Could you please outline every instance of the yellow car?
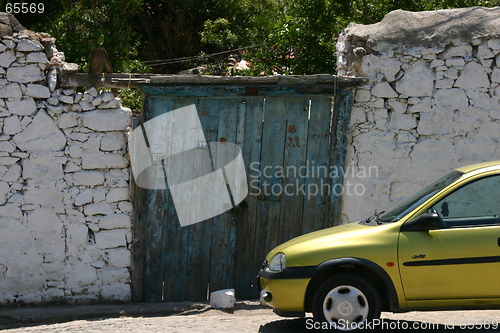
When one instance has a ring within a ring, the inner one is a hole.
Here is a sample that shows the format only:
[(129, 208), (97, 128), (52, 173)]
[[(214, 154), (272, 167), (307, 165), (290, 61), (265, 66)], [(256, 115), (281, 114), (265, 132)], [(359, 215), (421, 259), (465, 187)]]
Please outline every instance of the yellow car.
[(300, 236), (277, 247), (268, 254), (259, 275), (262, 298), (281, 316), (304, 316), (305, 312), (313, 312), (315, 328), (347, 330), (370, 328), (370, 323), (379, 319), (381, 311), (402, 312), (418, 310), (482, 309), (500, 309), (500, 160), (467, 166), (452, 171), (386, 212), (378, 213), (364, 221), (335, 227)]

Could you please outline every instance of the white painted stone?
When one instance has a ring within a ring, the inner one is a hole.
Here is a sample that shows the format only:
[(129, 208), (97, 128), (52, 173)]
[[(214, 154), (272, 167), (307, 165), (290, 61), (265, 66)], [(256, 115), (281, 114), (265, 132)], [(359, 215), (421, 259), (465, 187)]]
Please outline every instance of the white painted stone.
[(81, 93), (76, 93), (74, 96), (74, 103), (77, 103), (81, 101), (82, 100), (83, 94)]
[(500, 82), (500, 69), (498, 68), (494, 68), (492, 73), (491, 74), (491, 81), (494, 82), (498, 82), (496, 83)]
[(119, 169), (127, 167), (128, 162), (122, 155), (110, 153), (111, 154), (96, 153), (91, 154), (81, 154), (82, 160), (82, 168), (87, 170), (94, 169), (106, 169), (117, 168)]
[(13, 116), (5, 118), (4, 121), (3, 133), (5, 134), (12, 135), (19, 133), (22, 129), (20, 124), (19, 119), (16, 115), (13, 115)]
[(52, 234), (61, 234), (63, 225), (61, 221), (57, 215), (52, 210), (44, 208), (38, 208), (28, 215), (28, 226), (31, 232)]
[(25, 65), (27, 66), (13, 67), (9, 67), (7, 70), (7, 78), (9, 81), (21, 83), (26, 83), (44, 80), (45, 76), (41, 69), (35, 64)]
[(120, 201), (129, 200), (129, 192), (128, 188), (113, 188), (111, 189), (110, 189), (106, 196), (106, 202), (111, 203)]
[(129, 202), (128, 202), (122, 201), (124, 202), (120, 202), (118, 205), (119, 210), (124, 213), (130, 213), (133, 209), (133, 205)]
[(10, 187), (8, 183), (4, 181), (0, 181), (0, 205), (5, 205), (5, 204), (7, 200), (7, 194), (9, 193), (10, 189)]
[(97, 96), (97, 97), (93, 99), (92, 104), (95, 108), (96, 107), (100, 104), (101, 104), (102, 100), (102, 97), (101, 96)]
[(82, 287), (95, 284), (97, 281), (97, 276), (96, 269), (87, 264), (79, 262), (75, 266), (67, 265), (65, 270), (66, 274), (65, 278), (67, 290), (74, 290), (78, 288), (78, 287)]
[(9, 100), (6, 102), (9, 112), (13, 114), (25, 116), (26, 115), (30, 115), (34, 114), (37, 110), (37, 107), (35, 102), (32, 97), (25, 99), (21, 100), (19, 99)]
[(126, 246), (125, 229), (117, 229), (113, 230), (105, 230), (95, 233), (95, 241), (98, 248), (103, 249), (115, 248), (119, 247)]
[(79, 185), (89, 186), (103, 185), (105, 179), (103, 173), (99, 171), (79, 171), (73, 173), (73, 181), (75, 186), (81, 186)]
[(7, 166), (15, 164), (19, 159), (20, 158), (8, 157), (0, 157), (0, 165), (4, 165)]
[(93, 198), (93, 194), (92, 190), (87, 188), (88, 189), (86, 189), (77, 195), (75, 196), (75, 200), (74, 202), (75, 206), (81, 206), (92, 202)]
[(4, 181), (9, 182), (17, 182), (19, 179), (21, 175), (21, 170), (22, 172), (21, 166), (17, 164), (13, 164), (3, 176), (1, 179)]
[(11, 40), (7, 39), (5, 39), (1, 42), (9, 49), (15, 48), (16, 44), (16, 43)]
[(73, 113), (64, 113), (59, 116), (57, 121), (59, 128), (64, 129), (77, 126), (78, 125), (77, 116)]
[(479, 88), (484, 87), (489, 88), (490, 86), (488, 76), (481, 65), (475, 62), (469, 62), (464, 68), (459, 77), (455, 82), (454, 87), (467, 88)]
[(460, 67), (465, 65), (465, 60), (461, 58), (457, 58), (455, 59), (447, 59), (446, 62), (446, 66), (449, 67)]
[(367, 102), (369, 101), (371, 97), (370, 90), (364, 89), (356, 89), (355, 99), (353, 99), (357, 102)]
[(79, 103), (80, 106), (83, 111), (85, 111), (94, 110), (95, 108), (92, 104), (84, 100), (81, 100)]
[(443, 76), (449, 79), (453, 79), (454, 80), (458, 78), (458, 70), (456, 68), (452, 67), (445, 72)]
[(104, 300), (114, 301), (129, 302), (131, 298), (131, 293), (130, 284), (114, 284), (112, 285), (106, 285), (102, 287), (101, 294), (101, 298)]
[(110, 204), (104, 203), (98, 203), (94, 204), (89, 204), (85, 206), (84, 207), (84, 213), (86, 216), (103, 215), (109, 215), (114, 214), (113, 208)]
[(107, 263), (110, 267), (121, 268), (131, 267), (131, 254), (129, 250), (124, 248), (120, 248), (118, 249), (112, 249), (106, 250), (105, 255), (104, 257)]
[(25, 96), (29, 96), (35, 98), (45, 99), (49, 99), (50, 97), (50, 92), (48, 88), (48, 87), (38, 84), (27, 84), (27, 89), (25, 93)]
[(435, 83), (434, 88), (439, 89), (447, 89), (452, 88), (455, 81), (451, 79), (443, 79), (441, 80), (436, 80)]
[(447, 115), (442, 112), (430, 112), (426, 113), (420, 113), (420, 120), (418, 124), (417, 130), (420, 135), (442, 135), (451, 133), (453, 130), (453, 123), (449, 120), (453, 118), (453, 112)]
[(10, 66), (16, 59), (16, 56), (14, 51), (13, 50), (10, 50), (0, 53), (0, 66), (6, 68)]
[(61, 95), (58, 97), (59, 101), (60, 101), (67, 104), (73, 104), (73, 98), (74, 97), (65, 95)]
[(113, 98), (113, 99), (107, 102), (101, 103), (99, 106), (100, 109), (112, 109), (121, 107), (121, 99), (117, 98)]
[(487, 59), (494, 58), (495, 56), (488, 47), (484, 45), (480, 45), (478, 48), (477, 58), (480, 59)]
[(51, 97), (52, 98), (48, 98), (46, 101), (49, 105), (53, 106), (57, 106), (59, 104), (59, 100), (57, 98)]
[(113, 214), (100, 218), (99, 221), (99, 228), (102, 229), (110, 229), (127, 228), (131, 228), (131, 220), (129, 216), (125, 214)]
[(29, 39), (21, 39), (18, 43), (16, 47), (17, 52), (18, 51), (27, 52), (34, 52), (43, 50), (43, 46), (37, 41), (33, 41)]
[(224, 289), (226, 290), (221, 290), (213, 292), (210, 295), (210, 304), (212, 308), (219, 309), (232, 309), (234, 308), (235, 300), (235, 293), (234, 289)]
[(130, 109), (126, 108), (118, 108), (120, 109), (101, 110), (97, 110), (88, 112), (83, 115), (83, 125), (88, 128), (97, 131), (122, 131), (126, 129), (126, 127), (130, 126), (131, 120), (131, 113)]
[(40, 110), (34, 118), (32, 123), (22, 132), (14, 136), (13, 140), (20, 149), (24, 151), (31, 150), (62, 150), (66, 144), (66, 138), (54, 122), (51, 117), (49, 117), (45, 111)]
[(43, 64), (47, 63), (47, 56), (42, 52), (31, 52), (33, 53), (29, 53), (26, 57), (26, 62), (29, 63), (39, 63)]
[(433, 86), (434, 76), (431, 71), (426, 65), (425, 61), (418, 61), (412, 65), (409, 69), (407, 69), (401, 80), (396, 83), (396, 89), (400, 94), (411, 97), (412, 96), (431, 96), (433, 91)]
[(107, 102), (111, 101), (114, 97), (114, 94), (112, 92), (106, 91), (101, 94), (102, 100), (102, 102)]
[(94, 87), (89, 88), (91, 89), (86, 90), (86, 93), (90, 95), (95, 98), (96, 97), (98, 96), (98, 92), (96, 88)]
[(500, 106), (499, 101), (497, 96), (491, 96), (491, 98), (488, 94), (482, 93), (475, 101), (474, 106), (478, 108), (487, 109), (496, 109), (500, 108)]
[(114, 151), (123, 149), (126, 145), (125, 137), (123, 133), (121, 132), (108, 132), (102, 137), (101, 142), (100, 149), (103, 151)]
[(446, 59), (454, 57), (461, 57), (470, 58), (472, 53), (472, 46), (467, 44), (463, 44), (458, 46), (453, 46), (444, 51), (444, 52), (441, 56), (441, 58)]
[(22, 97), (22, 93), (18, 83), (12, 83), (7, 85), (6, 85), (0, 89), (0, 97), (3, 98), (20, 98)]
[[(19, 220), (23, 217), (22, 213), (20, 209), (17, 205), (13, 204), (6, 204), (4, 205), (0, 205), (0, 217), (10, 218)], [(0, 219), (0, 223), (5, 223), (5, 219)], [(4, 186), (6, 185), (0, 185), (0, 187)]]
[(52, 68), (48, 71), (47, 76), (47, 81), (49, 89), (51, 92), (55, 91), (55, 90), (57, 83), (57, 70), (56, 68)]
[(436, 92), (433, 97), (434, 104), (439, 107), (445, 109), (451, 109), (453, 110), (468, 107), (468, 99), (465, 93), (462, 89), (453, 88), (451, 89), (441, 89)]
[(444, 60), (439, 59), (435, 59), (433, 60), (432, 60), (429, 66), (430, 68), (434, 68), (442, 66), (445, 64)]
[(413, 117), (409, 115), (398, 113), (393, 112), (391, 115), (390, 120), (388, 126), (389, 129), (396, 130), (409, 130), (417, 127), (417, 123), (416, 118)]
[(388, 102), (389, 105), (395, 112), (400, 113), (405, 113), (407, 109), (407, 104), (401, 102), (393, 99), (389, 99)]
[(384, 81), (375, 85), (372, 89), (371, 92), (372, 95), (377, 97), (388, 98), (398, 97), (398, 95), (387, 82)]
[(363, 57), (362, 62), (361, 71), (370, 77), (375, 77), (379, 73), (383, 74), (387, 81), (391, 82), (395, 80), (395, 76), (400, 69), (401, 63), (395, 59), (389, 57), (384, 55), (380, 56), (370, 54)]
[(487, 41), (487, 45), (492, 49), (500, 49), (500, 39), (491, 39)]
[(75, 223), (70, 223), (67, 227), (67, 231), (69, 235), (70, 241), (72, 243), (76, 246), (82, 246), (86, 244), (87, 242), (88, 233), (88, 229), (86, 225), (85, 224)]
[(9, 142), (7, 141), (3, 141), (1, 142), (0, 143), (0, 152), (6, 152), (10, 153), (14, 152), (16, 148)]
[(58, 164), (48, 165), (43, 163), (41, 164), (36, 162), (31, 159), (23, 159), (23, 179), (36, 179), (40, 180), (47, 179), (61, 179), (64, 175), (62, 169), (62, 165)]

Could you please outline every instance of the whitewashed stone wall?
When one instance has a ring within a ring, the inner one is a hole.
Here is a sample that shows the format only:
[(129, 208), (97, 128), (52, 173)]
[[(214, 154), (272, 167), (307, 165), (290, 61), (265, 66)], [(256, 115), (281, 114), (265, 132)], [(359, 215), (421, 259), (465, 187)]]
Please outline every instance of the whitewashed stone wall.
[(129, 163), (126, 157), (126, 143), (125, 132), (131, 124), (131, 110), (121, 107), (121, 101), (109, 92), (99, 93), (94, 87), (83, 93), (75, 93), (73, 89), (56, 89), (57, 74), (61, 71), (75, 66), (64, 62), (64, 54), (56, 49), (50, 36), (23, 31), (3, 38), (0, 45), (0, 304), (61, 302), (70, 303), (81, 303), (97, 301), (126, 301), (130, 299), (130, 275), (131, 217), (132, 207), (129, 194)]
[[(366, 218), (374, 213), (383, 211), (454, 168), (475, 163), (499, 159), (500, 107), (500, 35), (500, 12), (498, 8), (486, 11), (476, 8), (474, 13), (480, 16), (466, 20), (471, 13), (470, 9), (416, 13), (398, 11), (387, 15), (382, 22), (369, 26), (351, 24), (341, 34), (338, 44), (338, 75), (361, 76), (368, 78), (365, 84), (356, 89), (351, 117), (346, 165), (361, 167), (375, 166), (379, 169), (377, 177), (373, 171), (372, 177), (353, 177), (352, 172), (344, 179), (354, 184), (362, 184), (366, 190), (364, 196), (343, 196), (343, 222), (351, 222)], [(397, 40), (384, 39), (384, 30), (389, 35), (395, 31), (402, 34)], [(482, 24), (482, 18), (485, 26), (495, 24), (489, 31), (477, 30)], [(449, 30), (436, 31), (441, 23)], [(398, 24), (405, 24), (406, 30), (401, 28)], [(454, 22), (455, 16), (461, 20)]]

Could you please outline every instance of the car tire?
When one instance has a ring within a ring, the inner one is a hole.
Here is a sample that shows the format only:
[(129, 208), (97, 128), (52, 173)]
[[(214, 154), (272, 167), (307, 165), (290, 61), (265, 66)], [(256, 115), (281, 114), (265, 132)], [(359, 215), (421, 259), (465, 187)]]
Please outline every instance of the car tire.
[(322, 331), (326, 332), (339, 331), (354, 331), (363, 328), (362, 331), (370, 331), (370, 326), (366, 324), (373, 324), (373, 321), (380, 318), (381, 310), (381, 302), (379, 294), (375, 287), (365, 278), (356, 274), (344, 273), (332, 276), (326, 280), (320, 285), (315, 294), (313, 300), (313, 313), (315, 322), (315, 327), (320, 327)]

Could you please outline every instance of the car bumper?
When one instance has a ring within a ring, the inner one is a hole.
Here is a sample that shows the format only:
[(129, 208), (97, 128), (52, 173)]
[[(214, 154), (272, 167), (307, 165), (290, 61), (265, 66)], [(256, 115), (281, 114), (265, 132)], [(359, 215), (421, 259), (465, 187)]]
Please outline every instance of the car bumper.
[(259, 283), (260, 289), (264, 292), (266, 296), (264, 300), (266, 304), (274, 308), (276, 313), (283, 316), (289, 316), (298, 317), (302, 316), (304, 312), (305, 294), (310, 280), (310, 276), (292, 275), (272, 273), (267, 271), (261, 270), (259, 276)]

